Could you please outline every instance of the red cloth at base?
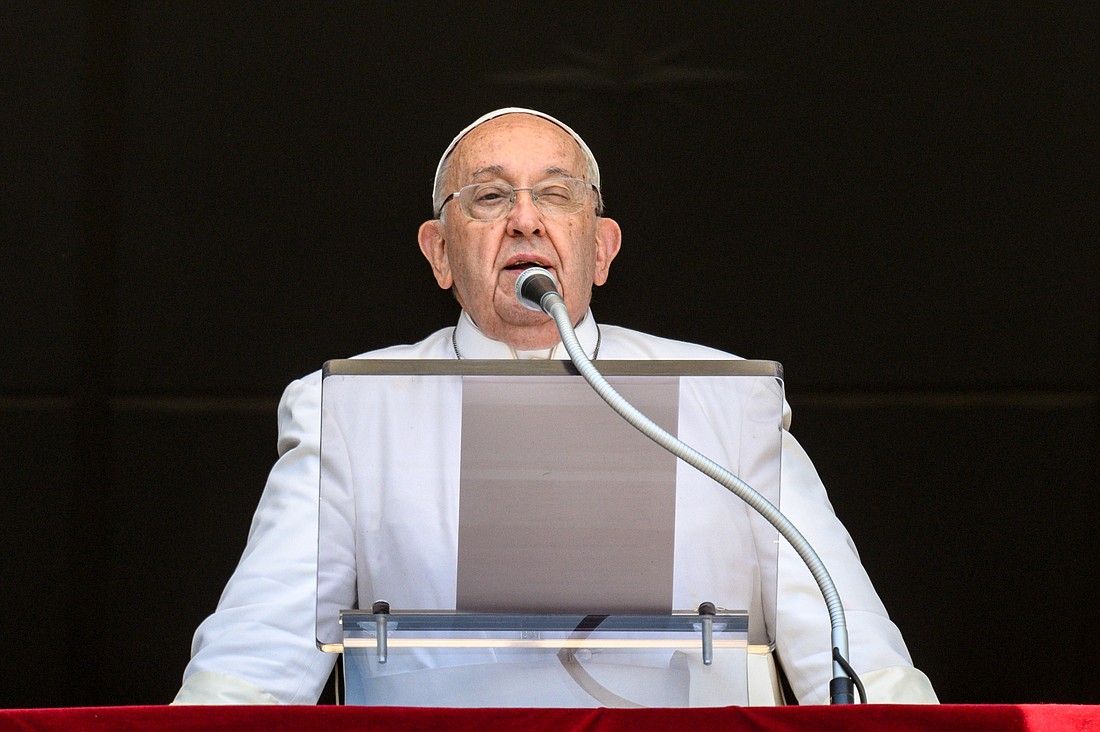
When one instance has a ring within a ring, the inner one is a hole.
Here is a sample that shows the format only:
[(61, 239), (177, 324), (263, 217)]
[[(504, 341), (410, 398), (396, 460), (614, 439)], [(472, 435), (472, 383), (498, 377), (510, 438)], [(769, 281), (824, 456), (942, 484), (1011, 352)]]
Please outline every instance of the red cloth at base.
[(765, 732), (889, 730), (895, 732), (950, 729), (997, 732), (1100, 732), (1100, 706), (1048, 705), (855, 705), (838, 707), (819, 706), (764, 708), (668, 709), (479, 709), (304, 706), (165, 706), (0, 710), (0, 732), (62, 730), (77, 732), (92, 730), (170, 732), (189, 730), (237, 730), (261, 732), (313, 730), (320, 732), (348, 732), (369, 729), (381, 732), (508, 730), (571, 732), (635, 732), (641, 728), (697, 732), (746, 730)]

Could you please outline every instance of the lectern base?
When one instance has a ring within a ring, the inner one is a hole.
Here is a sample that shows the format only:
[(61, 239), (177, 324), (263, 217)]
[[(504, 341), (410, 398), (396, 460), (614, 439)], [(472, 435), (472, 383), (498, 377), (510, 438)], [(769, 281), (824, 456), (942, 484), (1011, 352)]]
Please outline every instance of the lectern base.
[(638, 616), (549, 616), (358, 613), (348, 611), (341, 615), (347, 704), (387, 706), (506, 707), (689, 707), (749, 705), (750, 697), (747, 681), (747, 614), (703, 616), (687, 613), (664, 617)]

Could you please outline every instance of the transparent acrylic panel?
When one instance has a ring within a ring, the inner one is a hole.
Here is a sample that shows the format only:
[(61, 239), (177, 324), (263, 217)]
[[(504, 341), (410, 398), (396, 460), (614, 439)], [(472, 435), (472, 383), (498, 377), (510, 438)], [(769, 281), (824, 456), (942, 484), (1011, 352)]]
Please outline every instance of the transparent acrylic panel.
[[(329, 652), (343, 649), (339, 612), (384, 600), (403, 611), (642, 614), (694, 613), (702, 602), (713, 602), (720, 612), (748, 612), (750, 645), (773, 646), (778, 533), (735, 495), (649, 441), (606, 406), (567, 361), (399, 361), (353, 360), (327, 363), (323, 380), (317, 622), (318, 645)], [(606, 361), (598, 365), (611, 382), (656, 421), (692, 447), (732, 471), (778, 506), (783, 398), (781, 368), (773, 362), (731, 361)], [(424, 651), (424, 668), (431, 668), (432, 651)]]
[(746, 660), (748, 619), (744, 614), (703, 617), (699, 615), (635, 616), (460, 614), (391, 614), (346, 613), (342, 615), (347, 705), (482, 707), (686, 707), (747, 705)]

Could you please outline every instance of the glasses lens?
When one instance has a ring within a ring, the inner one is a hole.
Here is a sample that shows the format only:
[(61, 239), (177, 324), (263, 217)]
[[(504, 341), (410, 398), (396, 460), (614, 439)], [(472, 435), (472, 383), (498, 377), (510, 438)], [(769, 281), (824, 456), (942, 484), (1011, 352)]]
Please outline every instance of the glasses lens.
[(517, 191), (529, 190), (535, 205), (545, 214), (555, 216), (570, 215), (578, 212), (583, 208), (589, 185), (580, 179), (563, 178), (543, 180), (532, 187), (516, 189), (505, 183), (501, 182), (473, 184), (466, 186), (459, 191), (458, 198), (463, 211), (472, 219), (483, 221), (494, 221), (507, 215), (516, 203)]
[(464, 187), (460, 192), (459, 198), (463, 208), (470, 217), (479, 220), (495, 220), (504, 216), (511, 209), (515, 199), (515, 190), (510, 186), (503, 183), (486, 183), (484, 184), (474, 184)]
[(567, 215), (576, 213), (583, 208), (584, 200), (587, 184), (577, 179), (550, 179), (536, 184), (532, 190), (532, 195), (537, 206), (545, 213), (552, 215)]

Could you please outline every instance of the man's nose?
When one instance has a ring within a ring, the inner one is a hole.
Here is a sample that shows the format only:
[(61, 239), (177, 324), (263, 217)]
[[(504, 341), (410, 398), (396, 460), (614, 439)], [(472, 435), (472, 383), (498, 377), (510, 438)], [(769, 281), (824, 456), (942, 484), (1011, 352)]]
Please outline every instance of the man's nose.
[(541, 234), (542, 214), (534, 202), (531, 191), (526, 189), (516, 190), (516, 200), (508, 216), (508, 229), (511, 234), (517, 236), (533, 236)]

